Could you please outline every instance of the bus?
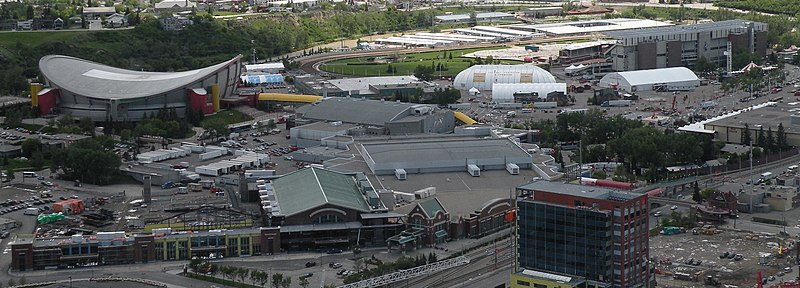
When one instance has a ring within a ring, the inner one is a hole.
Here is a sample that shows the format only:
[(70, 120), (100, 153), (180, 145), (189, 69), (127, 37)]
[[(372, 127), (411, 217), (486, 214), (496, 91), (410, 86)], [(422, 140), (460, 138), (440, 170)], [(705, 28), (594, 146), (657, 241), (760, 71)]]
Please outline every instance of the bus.
[(23, 177), (26, 178), (34, 178), (38, 177), (38, 174), (35, 172), (23, 172)]
[(771, 172), (765, 172), (760, 175), (760, 179), (764, 181), (769, 180), (772, 178), (773, 173)]

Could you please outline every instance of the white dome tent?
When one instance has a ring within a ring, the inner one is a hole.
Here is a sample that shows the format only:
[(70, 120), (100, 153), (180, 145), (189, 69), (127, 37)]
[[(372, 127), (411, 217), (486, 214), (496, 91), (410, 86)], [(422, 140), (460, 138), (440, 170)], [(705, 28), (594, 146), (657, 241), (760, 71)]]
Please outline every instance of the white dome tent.
[(469, 89), (469, 92), (468, 90), (470, 96), (476, 96), (481, 93), (480, 90), (474, 87), (473, 87)]
[(496, 83), (556, 83), (555, 77), (549, 72), (533, 64), (522, 64), (520, 65), (476, 65), (468, 68), (458, 74), (454, 80), (454, 87), (460, 90), (466, 90), (473, 88), (484, 91), (492, 89), (492, 85)]

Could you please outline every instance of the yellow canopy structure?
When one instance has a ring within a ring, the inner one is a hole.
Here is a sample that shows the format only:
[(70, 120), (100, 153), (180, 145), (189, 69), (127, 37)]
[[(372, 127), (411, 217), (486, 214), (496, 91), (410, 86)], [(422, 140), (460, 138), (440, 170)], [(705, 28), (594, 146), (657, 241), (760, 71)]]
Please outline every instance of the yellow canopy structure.
[(292, 94), (276, 93), (261, 93), (257, 96), (259, 101), (269, 101), (286, 102), (309, 103), (313, 103), (322, 99), (322, 96), (310, 95)]
[(454, 112), (454, 117), (458, 120), (465, 124), (469, 125), (476, 124), (477, 122), (465, 114), (461, 112)]

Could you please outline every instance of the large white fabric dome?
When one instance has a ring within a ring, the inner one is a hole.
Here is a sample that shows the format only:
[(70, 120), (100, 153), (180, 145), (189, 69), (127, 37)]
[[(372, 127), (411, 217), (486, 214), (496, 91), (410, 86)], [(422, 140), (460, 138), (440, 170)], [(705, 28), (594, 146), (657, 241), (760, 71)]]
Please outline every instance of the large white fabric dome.
[(533, 64), (523, 64), (519, 65), (476, 65), (468, 68), (457, 75), (454, 81), (454, 87), (461, 90), (468, 90), (474, 87), (480, 90), (491, 90), (494, 83), (555, 83), (556, 79), (551, 73)]

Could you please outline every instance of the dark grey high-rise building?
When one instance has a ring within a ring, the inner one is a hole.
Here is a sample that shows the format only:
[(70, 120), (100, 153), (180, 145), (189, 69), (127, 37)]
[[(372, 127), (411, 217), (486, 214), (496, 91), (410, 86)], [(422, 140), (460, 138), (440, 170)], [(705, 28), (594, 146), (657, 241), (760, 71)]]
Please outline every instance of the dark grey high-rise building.
[(519, 268), (558, 274), (576, 276), (587, 280), (592, 287), (642, 288), (655, 286), (654, 276), (649, 266), (649, 246), (647, 194), (629, 194), (606, 188), (538, 181), (517, 187), (518, 221), (519, 232), (518, 253)]

